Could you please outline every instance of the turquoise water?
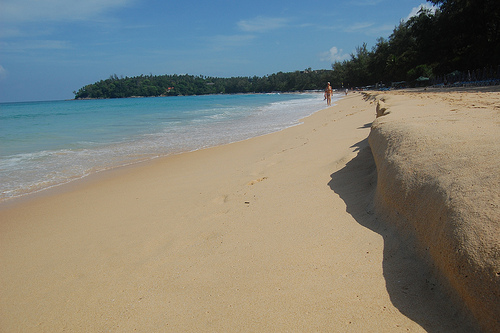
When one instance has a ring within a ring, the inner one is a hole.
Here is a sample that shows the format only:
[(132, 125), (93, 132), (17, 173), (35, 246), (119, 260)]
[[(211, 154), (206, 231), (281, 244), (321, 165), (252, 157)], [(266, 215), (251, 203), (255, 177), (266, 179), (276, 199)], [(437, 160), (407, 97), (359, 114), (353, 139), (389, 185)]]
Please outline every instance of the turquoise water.
[(12, 103), (0, 104), (0, 201), (58, 185), (99, 171), (171, 154), (199, 149), (242, 140), (280, 130), (298, 124), (300, 119), (326, 107), (322, 94), (315, 93), (299, 94), (265, 94), (193, 96), (125, 99)]

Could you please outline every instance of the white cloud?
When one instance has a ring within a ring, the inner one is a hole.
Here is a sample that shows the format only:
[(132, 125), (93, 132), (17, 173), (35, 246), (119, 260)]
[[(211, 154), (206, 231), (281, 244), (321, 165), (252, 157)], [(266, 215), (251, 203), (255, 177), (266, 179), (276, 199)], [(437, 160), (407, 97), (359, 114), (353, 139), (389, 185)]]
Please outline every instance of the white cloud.
[(433, 5), (429, 5), (428, 3), (423, 3), (418, 6), (413, 8), (412, 9), (409, 15), (407, 16), (406, 21), (410, 19), (411, 17), (416, 16), (421, 9), (430, 9), (433, 13), (439, 8)]
[(19, 37), (23, 36), (23, 34), (19, 29), (15, 28), (6, 28), (0, 30), (0, 38), (6, 38)]
[(344, 54), (342, 49), (338, 49), (338, 48), (334, 46), (329, 51), (325, 52), (323, 52), (320, 56), (320, 60), (323, 61), (333, 62), (346, 60), (350, 58), (350, 54)]
[(362, 22), (358, 23), (355, 23), (350, 26), (345, 28), (345, 31), (348, 32), (358, 32), (362, 30), (365, 30), (373, 26), (374, 24), (370, 22)]
[(394, 29), (395, 25), (385, 24), (371, 29), (370, 28), (370, 33), (378, 35), (383, 34), (391, 33)]
[(2, 80), (6, 78), (7, 76), (7, 71), (1, 64), (0, 67), (0, 80)]
[(210, 44), (213, 49), (221, 49), (229, 47), (240, 46), (244, 45), (249, 41), (254, 39), (256, 37), (253, 35), (217, 35), (209, 38)]
[(69, 49), (70, 45), (68, 41), (56, 40), (36, 40), (38, 41), (33, 41), (28, 44), (26, 44), (27, 48), (36, 49)]
[(260, 16), (249, 20), (242, 20), (238, 22), (238, 27), (242, 30), (248, 32), (264, 32), (281, 28), (285, 27), (288, 23), (288, 19), (284, 18), (278, 18), (264, 17)]
[(364, 6), (371, 6), (376, 5), (384, 1), (385, 0), (359, 0), (357, 1), (353, 1), (350, 3), (351, 5)]
[(82, 1), (66, 0), (2, 0), (0, 7), (0, 21), (9, 22), (46, 21), (56, 21), (81, 20), (91, 18), (113, 8), (117, 8), (126, 6), (136, 0), (86, 0)]
[(344, 31), (350, 33), (362, 33), (371, 36), (379, 36), (380, 34), (384, 34), (392, 32), (395, 26), (387, 24), (376, 25), (372, 22), (358, 22), (360, 23), (355, 23), (349, 26), (344, 28)]
[(255, 38), (255, 36), (251, 35), (218, 35), (211, 38), (213, 42), (215, 42), (227, 44), (239, 44)]
[(29, 50), (56, 50), (69, 49), (72, 47), (68, 41), (58, 40), (27, 40), (29, 41), (12, 42), (8, 42), (2, 43), (2, 48), (11, 52), (23, 52)]

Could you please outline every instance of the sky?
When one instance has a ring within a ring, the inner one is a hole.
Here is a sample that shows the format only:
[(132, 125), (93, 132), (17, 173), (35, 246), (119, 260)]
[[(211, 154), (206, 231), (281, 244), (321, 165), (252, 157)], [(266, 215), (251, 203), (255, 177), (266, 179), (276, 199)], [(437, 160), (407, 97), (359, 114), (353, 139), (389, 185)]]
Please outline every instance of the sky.
[(40, 101), (70, 99), (74, 98), (73, 92), (88, 84), (108, 78), (112, 75), (124, 76), (182, 74), (222, 77), (243, 76), (260, 76), (306, 69), (330, 69), (333, 62), (348, 59), (358, 46), (366, 42), (370, 49), (379, 37), (387, 38), (398, 24), (417, 12), (421, 5), (431, 7), (425, 0), (264, 0), (239, 1), (235, 0), (50, 0), (0, 0), (0, 102)]

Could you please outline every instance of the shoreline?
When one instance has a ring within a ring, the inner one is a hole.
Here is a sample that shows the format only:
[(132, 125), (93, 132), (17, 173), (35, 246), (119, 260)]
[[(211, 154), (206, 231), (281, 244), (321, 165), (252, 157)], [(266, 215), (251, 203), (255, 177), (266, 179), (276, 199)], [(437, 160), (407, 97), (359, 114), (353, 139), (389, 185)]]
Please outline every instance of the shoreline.
[[(166, 160), (180, 155), (187, 154), (203, 150), (216, 148), (238, 143), (283, 131), (296, 126), (300, 126), (306, 117), (298, 121), (300, 122), (277, 131), (241, 140), (208, 147), (202, 147), (190, 150), (175, 152), (164, 155), (151, 156), (150, 158), (131, 162), (124, 164), (113, 166), (87, 174), (77, 178), (71, 179), (67, 181), (34, 191), (11, 197), (0, 198), (0, 212), (5, 205), (5, 207), (27, 202), (33, 199), (64, 193), (71, 191), (76, 187), (82, 186), (88, 181), (92, 183), (108, 177), (114, 177), (113, 173), (120, 173), (122, 170), (147, 167), (148, 165), (165, 159)], [(325, 110), (323, 109), (315, 112), (319, 112)], [(161, 161), (166, 163), (166, 161)]]
[[(162, 149), (158, 142), (152, 141), (153, 146), (158, 145), (156, 151), (149, 149), (145, 151), (135, 151), (130, 150), (136, 143), (140, 142), (140, 138), (135, 138), (124, 146), (124, 143), (118, 142), (99, 146), (103, 149), (116, 145), (117, 151), (124, 151), (124, 153), (117, 155), (112, 154), (106, 154), (115, 160), (108, 160), (98, 156), (95, 163), (87, 164), (81, 160), (73, 161), (73, 167), (63, 160), (58, 161), (63, 168), (70, 170), (74, 169), (79, 171), (54, 176), (50, 176), (51, 169), (47, 169), (44, 174), (40, 174), (38, 179), (28, 177), (24, 180), (21, 176), (10, 184), (10, 177), (5, 177), (6, 181), (10, 185), (4, 188), (0, 198), (0, 203), (13, 200), (17, 198), (22, 197), (43, 191), (49, 188), (57, 187), (87, 177), (92, 174), (110, 170), (119, 167), (141, 163), (156, 159), (224, 144), (236, 142), (257, 136), (281, 130), (301, 123), (301, 118), (306, 117), (309, 113), (303, 111), (303, 115), (297, 115), (292, 121), (285, 116), (282, 124), (276, 123), (273, 128), (268, 128), (240, 133), (236, 131), (225, 137), (210, 137), (210, 133), (206, 133), (211, 141), (202, 142), (199, 138), (193, 140), (186, 137), (184, 144), (175, 143), (169, 148)], [(309, 94), (301, 94), (307, 99), (317, 95), (312, 93)], [(170, 142), (175, 142), (175, 138), (173, 141), (165, 142), (160, 142), (167, 147)], [(311, 110), (318, 110), (318, 101)], [(70, 151), (78, 154), (79, 150), (74, 150), (68, 148)], [(102, 154), (99, 149), (92, 154)], [(53, 155), (59, 155), (57, 150)], [(13, 174), (14, 179), (18, 174)], [(16, 189), (13, 184), (17, 185)]]
[[(60, 331), (64, 329), (76, 331), (142, 330), (147, 331), (364, 331), (397, 332), (403, 329), (419, 332), (438, 330), (470, 333), (474, 327), (449, 298), (432, 276), (432, 270), (394, 233), (388, 229), (372, 206), (377, 184), (375, 165), (367, 141), (375, 117), (375, 105), (358, 93), (351, 93), (331, 106), (303, 119), (302, 124), (277, 132), (237, 142), (153, 160), (140, 165), (116, 169), (65, 186), (63, 190), (0, 208), (0, 283), (0, 312), (5, 319), (0, 325), (3, 330)], [(414, 107), (416, 102), (404, 100)]]

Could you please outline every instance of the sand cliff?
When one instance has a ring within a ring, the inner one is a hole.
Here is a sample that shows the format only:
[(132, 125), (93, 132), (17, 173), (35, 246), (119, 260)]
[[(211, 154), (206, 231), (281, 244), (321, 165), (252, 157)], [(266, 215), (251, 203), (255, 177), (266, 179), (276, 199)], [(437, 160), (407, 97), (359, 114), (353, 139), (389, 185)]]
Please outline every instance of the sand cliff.
[[(436, 94), (430, 90), (425, 92), (378, 94), (365, 94), (365, 98), (377, 105), (377, 118), (372, 125), (369, 142), (377, 168), (377, 188), (375, 196), (376, 212), (396, 227), (406, 240), (415, 246), (419, 254), (432, 265), (435, 273), (454, 295), (477, 320), (485, 331), (498, 331), (500, 324), (500, 176), (500, 97), (498, 93), (478, 89), (470, 92), (458, 91)], [(415, 103), (408, 103), (407, 98), (415, 99)]]

